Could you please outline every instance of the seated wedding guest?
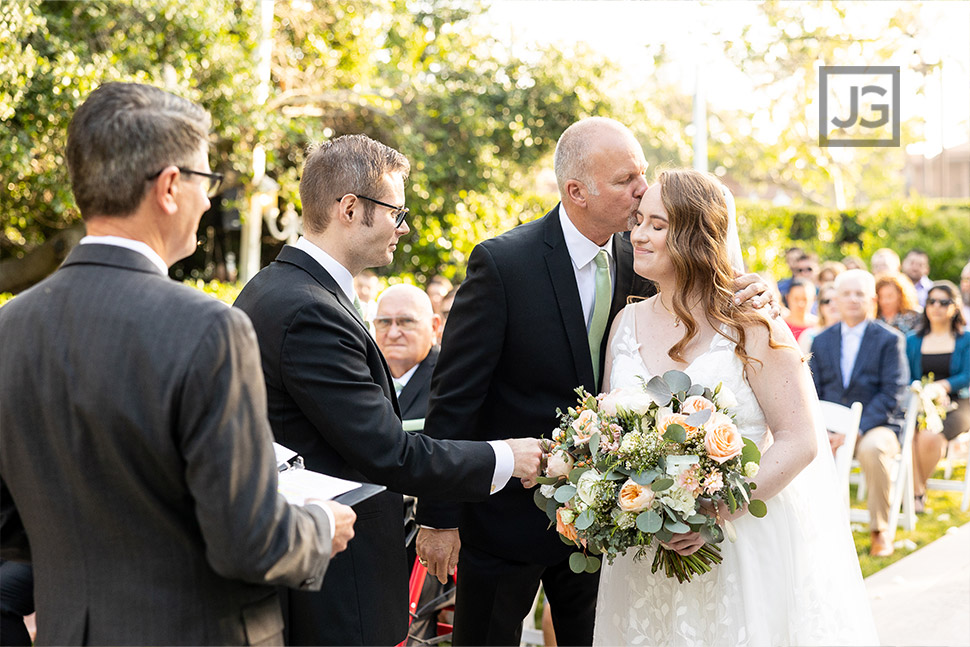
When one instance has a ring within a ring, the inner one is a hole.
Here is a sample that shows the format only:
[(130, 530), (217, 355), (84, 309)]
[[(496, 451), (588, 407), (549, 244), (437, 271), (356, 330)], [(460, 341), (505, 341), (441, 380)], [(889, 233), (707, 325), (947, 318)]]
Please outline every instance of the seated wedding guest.
[[(909, 381), (909, 369), (905, 354), (905, 339), (898, 331), (872, 318), (875, 302), (875, 283), (873, 275), (861, 270), (848, 270), (838, 276), (835, 282), (836, 299), (842, 322), (820, 333), (812, 343), (810, 365), (819, 399), (848, 406), (857, 400), (863, 404), (859, 438), (855, 452), (867, 480), (871, 538), (870, 555), (887, 556), (893, 553), (888, 524), (890, 506), (891, 468), (900, 448), (898, 436), (901, 430), (899, 410), (901, 398)], [(833, 452), (844, 442), (844, 435), (829, 434)]]
[(916, 328), (920, 320), (920, 315), (913, 286), (906, 276), (899, 273), (877, 275), (876, 280), (877, 306), (876, 315), (877, 319), (897, 329), (905, 335)]
[(849, 255), (843, 258), (841, 262), (846, 269), (857, 269), (868, 270), (866, 263), (858, 256)]
[(933, 283), (929, 277), (930, 269), (929, 255), (924, 251), (920, 249), (913, 249), (907, 253), (902, 262), (901, 266), (901, 270), (911, 281), (915, 289), (918, 302), (920, 307), (924, 306), (928, 292)]
[(456, 296), (459, 286), (456, 286), (449, 291), (443, 298), (441, 302), (441, 308), (440, 313), (441, 319), (441, 326), (438, 333), (438, 339), (437, 343), (440, 345), (446, 323)]
[(427, 294), (419, 288), (409, 284), (397, 284), (387, 288), (378, 296), (376, 315), (373, 321), (377, 345), (385, 357), (393, 379), (393, 384), (403, 420), (423, 419), (426, 414), (432, 375), (439, 351), (436, 345), (441, 325), (441, 316), (432, 311), (431, 301)]
[(169, 266), (196, 250), (196, 230), (222, 177), (210, 172), (208, 158), (210, 116), (200, 106), (154, 87), (131, 83), (104, 83), (77, 110), (69, 125), (65, 156), (75, 199), (88, 232), (54, 274), (0, 308), (0, 550), (3, 558), (32, 562), (39, 644), (282, 644), (282, 614), (275, 584), (311, 590), (320, 588), (332, 554), (342, 551), (353, 535), (354, 510), (331, 502), (302, 506), (289, 504), (277, 491), (277, 474), (256, 337), (247, 316), (204, 294), (167, 278)]
[(818, 273), (817, 281), (819, 285), (827, 283), (833, 282), (838, 275), (848, 268), (842, 263), (838, 261), (825, 261), (820, 265)]
[(784, 319), (797, 341), (802, 333), (809, 328), (816, 326), (819, 319), (811, 313), (816, 294), (815, 286), (811, 281), (795, 277), (790, 286), (787, 299), (788, 303), (788, 312)]
[(440, 275), (435, 275), (428, 282), (425, 289), (431, 301), (433, 309), (436, 314), (440, 314), (441, 307), (441, 303), (445, 295), (453, 289), (452, 283), (446, 278)]
[(787, 294), (788, 289), (792, 281), (797, 275), (797, 262), (805, 253), (803, 249), (799, 247), (791, 247), (785, 251), (785, 260), (791, 274), (787, 277), (777, 281), (777, 286), (778, 292), (782, 295)]
[(926, 483), (934, 471), (946, 448), (947, 442), (970, 429), (970, 402), (968, 398), (970, 382), (970, 336), (961, 309), (962, 301), (955, 285), (948, 281), (938, 281), (933, 284), (929, 291), (919, 327), (906, 338), (911, 380), (919, 380), (932, 374), (934, 380), (949, 396), (956, 408), (948, 412), (944, 420), (942, 433), (936, 433), (923, 429), (918, 430), (914, 443), (916, 512), (924, 512)]
[(818, 321), (816, 325), (805, 330), (798, 339), (799, 348), (806, 354), (810, 352), (812, 343), (816, 336), (824, 330), (840, 321), (840, 315), (835, 300), (836, 291), (832, 282), (820, 286), (817, 299)]
[(870, 272), (875, 276), (882, 274), (891, 274), (898, 273), (900, 269), (900, 260), (898, 254), (890, 248), (880, 248), (873, 253), (870, 260)]
[(376, 274), (372, 270), (366, 269), (354, 278), (354, 287), (360, 303), (363, 318), (365, 322), (371, 322), (376, 313), (377, 306), (376, 301), (380, 286), (379, 280)]
[(970, 261), (961, 269), (960, 282), (960, 289), (963, 305), (962, 309), (965, 321), (970, 322)]

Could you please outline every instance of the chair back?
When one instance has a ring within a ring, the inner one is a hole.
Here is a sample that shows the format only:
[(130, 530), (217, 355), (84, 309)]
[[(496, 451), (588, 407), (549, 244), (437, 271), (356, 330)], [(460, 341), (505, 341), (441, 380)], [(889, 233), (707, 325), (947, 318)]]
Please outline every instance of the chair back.
[[(854, 450), (858, 437), (863, 406), (861, 402), (854, 402), (849, 408), (833, 402), (821, 401), (820, 406), (823, 419), (826, 429), (831, 432), (842, 434), (846, 437), (843, 444), (836, 452), (835, 457), (836, 469), (839, 480), (839, 487), (843, 493), (846, 506), (849, 507), (849, 478)], [(818, 448), (818, 451), (824, 451), (828, 448)]]

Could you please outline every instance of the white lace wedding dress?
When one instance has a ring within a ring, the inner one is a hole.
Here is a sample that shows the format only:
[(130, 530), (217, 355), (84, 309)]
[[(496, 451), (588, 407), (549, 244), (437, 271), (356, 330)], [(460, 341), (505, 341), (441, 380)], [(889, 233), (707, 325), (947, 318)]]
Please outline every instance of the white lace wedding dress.
[[(817, 430), (820, 442), (817, 458), (780, 493), (767, 501), (768, 515), (760, 519), (745, 515), (735, 521), (737, 541), (720, 543), (723, 563), (683, 585), (661, 573), (651, 574), (652, 548), (642, 561), (633, 561), (633, 550), (610, 565), (604, 561), (596, 610), (594, 645), (717, 645), (734, 646), (875, 645), (878, 640), (849, 529), (847, 515), (836, 487), (837, 479), (824, 430)], [(710, 347), (684, 370), (694, 382), (713, 387), (722, 381), (737, 395), (736, 423), (741, 433), (764, 449), (771, 443), (764, 415), (743, 373), (743, 366), (730, 340), (717, 334)], [(650, 378), (641, 356), (634, 324), (634, 305), (626, 306), (612, 345), (611, 387), (635, 387)]]

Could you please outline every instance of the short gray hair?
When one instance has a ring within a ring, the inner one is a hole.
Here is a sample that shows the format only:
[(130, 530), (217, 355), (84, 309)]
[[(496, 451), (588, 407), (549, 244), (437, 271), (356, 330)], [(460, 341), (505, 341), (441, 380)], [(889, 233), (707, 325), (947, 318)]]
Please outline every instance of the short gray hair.
[(148, 190), (147, 177), (170, 165), (180, 166), (189, 164), (207, 142), (211, 119), (208, 113), (199, 105), (158, 88), (136, 83), (107, 83), (95, 90), (75, 112), (68, 129), (67, 160), (75, 200), (84, 220), (94, 216), (128, 216), (138, 208)]
[(567, 181), (576, 180), (583, 182), (594, 195), (599, 193), (590, 172), (589, 161), (590, 150), (597, 131), (605, 127), (629, 133), (629, 129), (620, 122), (613, 119), (602, 117), (589, 117), (574, 123), (565, 130), (558, 140), (554, 156), (554, 169), (561, 197), (565, 195), (565, 186)]
[[(328, 227), (332, 205), (348, 193), (381, 199), (374, 194), (387, 173), (401, 172), (406, 178), (410, 170), (410, 164), (406, 157), (394, 149), (362, 134), (341, 136), (310, 148), (304, 165), (300, 182), (300, 192), (304, 226), (309, 233), (321, 233)], [(365, 225), (372, 225), (374, 204), (363, 200), (364, 205), (363, 220)]]
[(865, 270), (859, 269), (849, 269), (837, 275), (834, 281), (834, 287), (838, 292), (844, 284), (854, 279), (858, 279), (862, 281), (864, 287), (870, 295), (875, 296), (876, 292), (876, 283), (873, 274)]

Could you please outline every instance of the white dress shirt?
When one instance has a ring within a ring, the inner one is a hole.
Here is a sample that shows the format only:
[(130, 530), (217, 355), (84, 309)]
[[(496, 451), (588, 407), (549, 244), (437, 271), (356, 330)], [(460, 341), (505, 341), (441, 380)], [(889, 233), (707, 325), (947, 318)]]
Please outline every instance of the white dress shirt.
[(840, 323), (842, 340), (841, 361), (841, 367), (844, 388), (848, 386), (866, 328), (869, 320), (865, 320), (855, 326), (851, 327), (844, 323)]
[(611, 276), (611, 285), (615, 291), (616, 262), (612, 255), (612, 236), (602, 247), (597, 245), (580, 232), (569, 218), (563, 206), (560, 204), (559, 215), (566, 245), (573, 267), (585, 320), (587, 332), (591, 322), (595, 301), (595, 277), (596, 265), (594, 260), (599, 250), (605, 250), (607, 253)]
[(396, 395), (400, 395), (400, 390), (404, 389), (420, 365), (420, 363), (416, 364), (402, 375), (400, 377), (394, 378), (394, 381), (400, 385), (400, 389)]
[(115, 236), (95, 236), (87, 235), (80, 240), (78, 244), (100, 244), (111, 245), (125, 248), (141, 254), (150, 260), (159, 270), (163, 275), (168, 276), (168, 267), (159, 254), (147, 244), (141, 241)]
[[(352, 303), (355, 301), (356, 295), (353, 285), (353, 277), (349, 271), (325, 251), (301, 236), (294, 246), (308, 254), (327, 271)], [(514, 471), (514, 455), (510, 446), (505, 441), (488, 441), (495, 455), (495, 465), (489, 493), (493, 494), (506, 486)]]

